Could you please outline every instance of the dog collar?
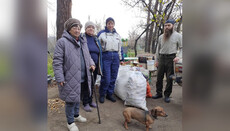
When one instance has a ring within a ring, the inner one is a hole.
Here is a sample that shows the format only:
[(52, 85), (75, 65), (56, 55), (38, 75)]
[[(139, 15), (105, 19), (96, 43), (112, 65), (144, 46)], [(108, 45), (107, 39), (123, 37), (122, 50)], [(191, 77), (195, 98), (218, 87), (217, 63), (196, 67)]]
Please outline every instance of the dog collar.
[(157, 110), (155, 110), (154, 113), (154, 115), (150, 114), (150, 116), (151, 116), (155, 119), (157, 119)]

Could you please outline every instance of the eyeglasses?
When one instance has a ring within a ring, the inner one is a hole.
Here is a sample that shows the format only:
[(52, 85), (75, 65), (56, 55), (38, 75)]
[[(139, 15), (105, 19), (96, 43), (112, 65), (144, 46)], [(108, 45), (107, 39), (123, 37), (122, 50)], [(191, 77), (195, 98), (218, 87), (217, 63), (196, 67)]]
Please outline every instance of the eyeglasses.
[(78, 26), (73, 26), (72, 29), (75, 30), (80, 30), (82, 29)]

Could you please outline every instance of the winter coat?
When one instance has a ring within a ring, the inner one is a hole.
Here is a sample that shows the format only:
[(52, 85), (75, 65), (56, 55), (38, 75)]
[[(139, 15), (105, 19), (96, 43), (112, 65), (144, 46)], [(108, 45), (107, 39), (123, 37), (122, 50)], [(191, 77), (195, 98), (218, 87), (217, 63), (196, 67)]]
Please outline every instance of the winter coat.
[[(79, 43), (66, 31), (64, 31), (62, 36), (57, 42), (55, 49), (53, 61), (53, 68), (55, 76), (56, 81), (59, 83), (65, 81), (65, 83), (63, 87), (59, 85), (59, 95), (62, 100), (66, 102), (74, 102), (79, 103), (80, 101), (81, 87), (81, 64), (80, 51), (81, 49)], [(86, 68), (86, 74), (88, 83), (89, 95), (91, 95), (91, 79), (90, 66), (95, 65), (89, 53), (88, 47), (86, 41), (87, 40), (80, 36), (79, 39), (82, 49), (84, 57)]]
[[(96, 44), (99, 49), (99, 53), (100, 51), (98, 58), (99, 56), (98, 61), (98, 65), (96, 65), (98, 68), (98, 72), (97, 73), (98, 75), (102, 75), (102, 68), (103, 70), (102, 66), (103, 68), (102, 61), (102, 50), (101, 45), (97, 37), (95, 35), (94, 38)], [(84, 36), (84, 39), (88, 40), (86, 38), (86, 34), (84, 33), (80, 35), (82, 35), (83, 38)]]
[(115, 29), (114, 28), (112, 32), (110, 32), (107, 28), (106, 26), (105, 29), (99, 32), (97, 36), (101, 45), (102, 49), (102, 52), (113, 51), (117, 51), (119, 55), (119, 59), (122, 60), (121, 49), (122, 43), (120, 35), (117, 33)]

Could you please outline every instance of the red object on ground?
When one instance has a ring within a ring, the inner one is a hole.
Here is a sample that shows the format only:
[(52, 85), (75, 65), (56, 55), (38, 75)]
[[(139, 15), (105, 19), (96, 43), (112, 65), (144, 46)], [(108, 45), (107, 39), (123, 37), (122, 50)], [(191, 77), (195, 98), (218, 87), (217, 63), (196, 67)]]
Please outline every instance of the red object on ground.
[(148, 80), (147, 82), (147, 88), (146, 97), (151, 98), (152, 97), (151, 90)]

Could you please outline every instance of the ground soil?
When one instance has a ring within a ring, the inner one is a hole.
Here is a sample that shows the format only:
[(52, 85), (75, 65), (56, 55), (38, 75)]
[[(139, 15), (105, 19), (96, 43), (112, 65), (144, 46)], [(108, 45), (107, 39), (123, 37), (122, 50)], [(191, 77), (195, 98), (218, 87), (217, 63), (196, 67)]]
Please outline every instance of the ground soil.
[[(124, 102), (120, 99), (116, 97), (118, 102), (114, 103), (105, 99), (105, 103), (101, 104), (99, 102), (99, 107), (101, 119), (101, 124), (98, 124), (98, 119), (97, 110), (94, 108), (92, 112), (85, 112), (82, 107), (83, 107), (81, 102), (80, 113), (81, 115), (87, 118), (87, 122), (83, 123), (75, 122), (78, 127), (80, 131), (126, 131), (123, 125), (124, 121), (124, 118), (122, 114), (123, 111), (126, 106), (124, 106)], [(146, 98), (147, 103), (147, 107), (149, 110), (156, 106), (160, 106), (164, 108), (165, 112), (169, 115), (166, 118), (160, 117), (151, 125), (152, 129), (149, 131), (182, 131), (182, 87), (175, 84), (173, 86), (173, 92), (171, 95), (171, 102), (166, 104), (162, 98), (156, 100), (151, 98)], [(64, 102), (58, 98), (58, 89), (56, 84), (54, 84), (48, 87), (48, 127), (49, 131), (68, 131), (66, 124), (66, 120), (64, 106)], [(130, 131), (145, 131), (145, 126), (137, 121), (133, 119), (128, 125)], [(152, 80), (150, 84), (152, 94), (155, 95), (155, 89), (156, 77), (152, 77)], [(97, 91), (98, 93), (98, 88)]]

